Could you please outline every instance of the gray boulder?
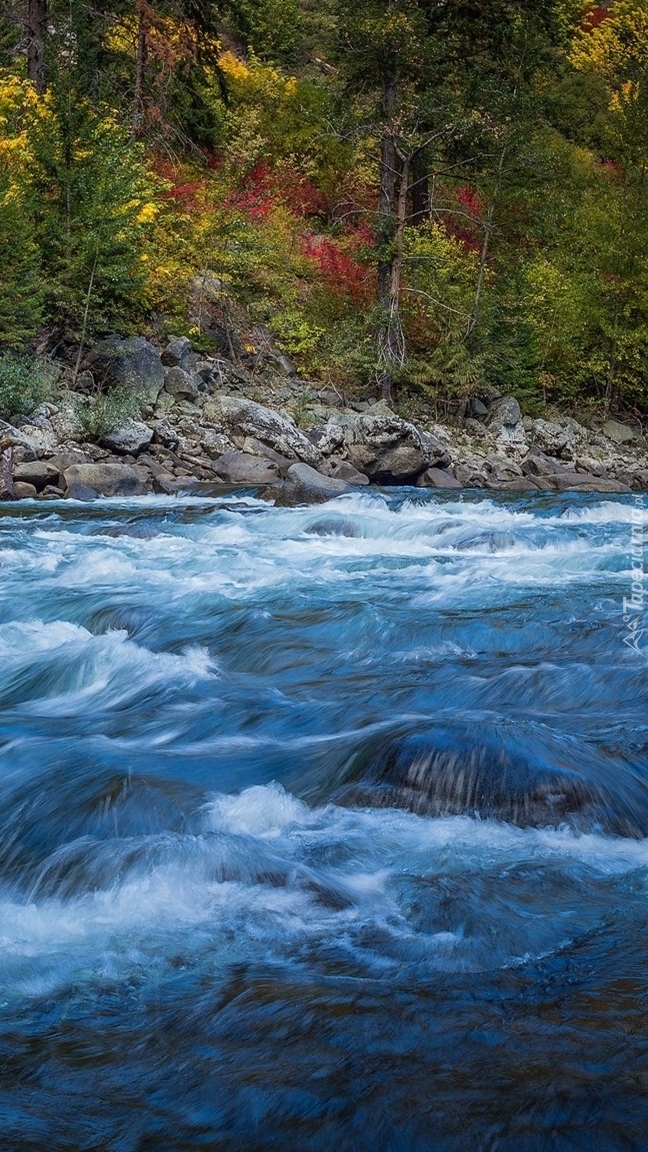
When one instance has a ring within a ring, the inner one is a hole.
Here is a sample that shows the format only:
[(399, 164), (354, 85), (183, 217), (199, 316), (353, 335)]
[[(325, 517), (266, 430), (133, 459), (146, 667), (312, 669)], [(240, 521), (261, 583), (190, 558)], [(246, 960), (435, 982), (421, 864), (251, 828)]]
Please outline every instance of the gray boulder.
[(546, 455), (569, 459), (573, 458), (575, 447), (575, 439), (572, 430), (561, 423), (537, 419), (533, 421), (529, 439)]
[(166, 369), (165, 376), (165, 391), (174, 397), (193, 399), (199, 394), (198, 380), (187, 371), (179, 366), (174, 366)]
[(235, 451), (235, 447), (231, 440), (226, 435), (208, 427), (202, 431), (200, 442), (200, 448), (210, 459), (217, 459), (227, 453)]
[(316, 503), (325, 502), (340, 495), (354, 491), (354, 487), (344, 481), (322, 475), (308, 465), (300, 463), (292, 465), (288, 471), (285, 483), (279, 497), (279, 502), (286, 505), (305, 503)]
[(555, 491), (572, 491), (611, 493), (626, 493), (632, 490), (627, 484), (610, 478), (598, 477), (584, 473), (564, 471), (554, 475), (545, 477)]
[(620, 444), (629, 443), (635, 439), (635, 434), (631, 427), (615, 420), (609, 419), (602, 425), (600, 430), (602, 434), (615, 443)]
[(347, 461), (342, 460), (334, 464), (329, 473), (332, 478), (339, 480), (354, 486), (365, 486), (370, 483), (369, 478), (364, 474), (355, 469), (352, 464)]
[(159, 354), (152, 344), (143, 337), (136, 336), (125, 339), (118, 336), (110, 336), (97, 344), (88, 358), (95, 376), (102, 375), (112, 382), (126, 387), (134, 393), (143, 403), (154, 404), (164, 385), (164, 368)]
[(564, 471), (564, 466), (560, 465), (555, 459), (548, 456), (534, 445), (530, 449), (522, 464), (522, 471), (524, 475), (533, 477), (540, 476), (549, 476)]
[(63, 478), (67, 496), (78, 490), (80, 486), (100, 495), (109, 496), (145, 495), (150, 477), (146, 469), (134, 465), (103, 463), (94, 464), (75, 464), (64, 471)]
[(497, 429), (502, 428), (515, 428), (522, 420), (522, 415), (518, 401), (513, 397), (508, 396), (495, 400), (489, 407), (486, 414), (486, 423), (489, 427)]
[(58, 482), (59, 468), (49, 462), (41, 461), (14, 464), (13, 477), (15, 485), (19, 483), (32, 486), (38, 491), (42, 491), (47, 485)]
[(153, 437), (153, 430), (144, 423), (130, 418), (119, 428), (104, 434), (101, 440), (102, 446), (119, 455), (136, 455), (150, 444)]
[(519, 402), (513, 397), (508, 396), (496, 400), (490, 404), (485, 421), (485, 425), (492, 434), (500, 441), (508, 444), (522, 446), (526, 444), (525, 432)]
[(198, 360), (198, 356), (194, 351), (190, 340), (186, 337), (176, 336), (172, 336), (169, 340), (167, 346), (163, 351), (161, 355), (161, 362), (166, 367), (178, 367), (187, 371), (194, 367)]
[(221, 456), (213, 465), (214, 472), (221, 478), (229, 483), (243, 483), (255, 485), (264, 485), (276, 483), (280, 480), (280, 473), (276, 464), (264, 457), (251, 455), (245, 452), (233, 451)]
[(18, 500), (25, 499), (31, 499), (36, 498), (38, 494), (36, 487), (29, 483), (18, 481), (14, 481), (14, 499)]
[(241, 446), (247, 437), (252, 437), (287, 459), (300, 460), (308, 464), (317, 465), (322, 455), (307, 438), (289, 419), (277, 412), (242, 397), (219, 394), (205, 405), (205, 418), (221, 424), (227, 434), (236, 445), (238, 438)]
[(392, 412), (385, 404), (381, 403), (373, 406), (370, 411), (355, 418), (347, 425), (345, 433), (346, 457), (353, 466), (376, 483), (397, 484), (412, 482), (428, 467), (448, 460), (446, 451), (435, 437), (418, 429)]
[(442, 468), (437, 467), (427, 468), (417, 481), (417, 486), (422, 487), (429, 487), (443, 489), (456, 489), (461, 488), (461, 483), (452, 473)]

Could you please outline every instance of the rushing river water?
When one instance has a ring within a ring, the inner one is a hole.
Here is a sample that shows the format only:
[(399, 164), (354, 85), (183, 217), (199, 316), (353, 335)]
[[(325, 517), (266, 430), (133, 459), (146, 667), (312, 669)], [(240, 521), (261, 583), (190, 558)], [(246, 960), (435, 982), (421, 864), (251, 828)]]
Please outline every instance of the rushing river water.
[(0, 517), (0, 1144), (1, 1152), (181, 1152), (191, 1149), (339, 1152), (624, 1150), (648, 1148), (648, 838), (648, 688), (645, 656), (623, 644), (622, 600), (629, 593), (632, 497), (518, 497), (395, 490), (344, 497), (326, 506), (276, 510), (242, 493), (211, 499), (151, 499), (6, 507)]

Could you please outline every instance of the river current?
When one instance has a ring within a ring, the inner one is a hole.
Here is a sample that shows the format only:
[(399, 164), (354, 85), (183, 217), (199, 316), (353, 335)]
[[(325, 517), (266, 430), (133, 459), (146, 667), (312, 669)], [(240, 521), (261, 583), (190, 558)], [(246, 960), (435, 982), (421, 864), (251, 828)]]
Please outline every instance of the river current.
[[(458, 494), (399, 489), (345, 496), (324, 506), (278, 509), (239, 491), (216, 497), (7, 505), (0, 516), (0, 1152), (150, 1152), (290, 1150), (314, 1152), (525, 1152), (648, 1149), (648, 688), (646, 655), (624, 643), (623, 596), (630, 596), (632, 497)], [(535, 797), (555, 816), (505, 806), (491, 778), (504, 771), (507, 789), (518, 772), (543, 782)], [(412, 792), (410, 765), (443, 781), (433, 796)], [(552, 771), (584, 787), (556, 810)]]

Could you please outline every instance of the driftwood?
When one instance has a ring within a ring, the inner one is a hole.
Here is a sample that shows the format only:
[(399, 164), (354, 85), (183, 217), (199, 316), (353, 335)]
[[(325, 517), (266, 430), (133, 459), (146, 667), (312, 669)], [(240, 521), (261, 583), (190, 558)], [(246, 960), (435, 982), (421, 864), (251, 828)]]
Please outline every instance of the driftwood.
[(11, 447), (6, 447), (6, 441), (0, 441), (0, 501), (15, 500), (15, 494), (13, 480), (13, 452)]

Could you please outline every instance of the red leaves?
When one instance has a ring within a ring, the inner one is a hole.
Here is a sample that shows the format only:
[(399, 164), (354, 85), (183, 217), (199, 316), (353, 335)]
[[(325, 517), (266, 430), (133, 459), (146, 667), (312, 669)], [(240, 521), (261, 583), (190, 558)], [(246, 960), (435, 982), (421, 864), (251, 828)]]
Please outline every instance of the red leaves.
[(583, 20), (581, 27), (586, 31), (594, 31), (609, 15), (608, 10), (596, 4), (588, 11)]

